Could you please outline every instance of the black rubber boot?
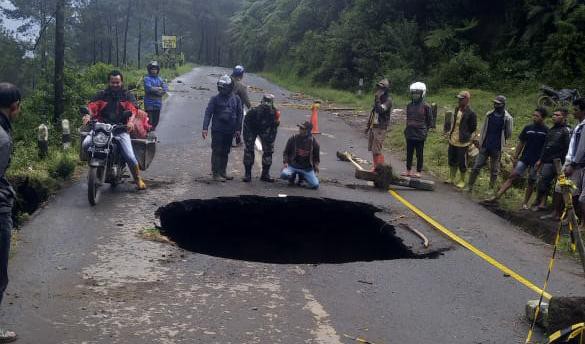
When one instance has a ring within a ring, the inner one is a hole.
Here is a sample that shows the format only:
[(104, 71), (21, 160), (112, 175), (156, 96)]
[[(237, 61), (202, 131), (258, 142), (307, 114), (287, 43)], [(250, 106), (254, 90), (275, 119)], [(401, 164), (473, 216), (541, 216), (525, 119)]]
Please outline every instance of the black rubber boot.
[(213, 152), (212, 151), (211, 164), (211, 165), (213, 180), (219, 182), (225, 182), (226, 180), (219, 174), (221, 174), (220, 169), (221, 163), (221, 159), (217, 153)]
[(270, 165), (266, 165), (262, 167), (262, 172), (260, 180), (266, 182), (270, 183), (274, 183), (275, 181), (276, 180), (269, 175)]
[(224, 178), (225, 180), (230, 181), (234, 179), (232, 176), (228, 176), (227, 174), (227, 170), (228, 160), (229, 156), (225, 155), (227, 156), (222, 156), (220, 159), (221, 163), (220, 176)]
[(479, 174), (479, 172), (473, 171), (472, 171), (469, 178), (467, 189), (467, 191), (471, 193), (473, 191), (474, 185), (476, 181)]
[(245, 166), (245, 175), (242, 179), (242, 181), (246, 183), (250, 183), (252, 179), (252, 166)]

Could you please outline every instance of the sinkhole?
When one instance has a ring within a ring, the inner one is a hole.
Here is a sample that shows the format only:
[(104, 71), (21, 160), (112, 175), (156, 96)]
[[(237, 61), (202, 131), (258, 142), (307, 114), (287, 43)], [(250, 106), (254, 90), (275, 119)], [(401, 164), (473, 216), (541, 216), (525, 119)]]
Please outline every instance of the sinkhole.
[(294, 197), (273, 198), (256, 196), (241, 196), (210, 199), (198, 199), (172, 203), (157, 210), (161, 223), (161, 232), (182, 248), (197, 253), (218, 257), (257, 262), (284, 264), (337, 264), (355, 262), (368, 262), (381, 260), (435, 258), (436, 254), (419, 255), (412, 252), (396, 234), (394, 227), (375, 215), (383, 210), (369, 204), (318, 198)]

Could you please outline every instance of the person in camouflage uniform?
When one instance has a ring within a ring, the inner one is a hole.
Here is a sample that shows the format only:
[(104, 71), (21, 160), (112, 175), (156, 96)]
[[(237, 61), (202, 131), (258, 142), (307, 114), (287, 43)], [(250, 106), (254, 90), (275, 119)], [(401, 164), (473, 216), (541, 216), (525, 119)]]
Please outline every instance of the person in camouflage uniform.
[(274, 107), (274, 96), (266, 93), (263, 97), (260, 105), (250, 110), (245, 117), (244, 124), (243, 134), (245, 145), (244, 159), (243, 160), (245, 168), (245, 175), (243, 179), (244, 182), (251, 182), (252, 176), (252, 168), (255, 158), (255, 151), (254, 153), (256, 139), (259, 138), (262, 146), (262, 169), (261, 180), (272, 183), (274, 180), (270, 175), (269, 171), (272, 164), (272, 157), (274, 150), (274, 144), (277, 133), (277, 129), (280, 123), (280, 112)]

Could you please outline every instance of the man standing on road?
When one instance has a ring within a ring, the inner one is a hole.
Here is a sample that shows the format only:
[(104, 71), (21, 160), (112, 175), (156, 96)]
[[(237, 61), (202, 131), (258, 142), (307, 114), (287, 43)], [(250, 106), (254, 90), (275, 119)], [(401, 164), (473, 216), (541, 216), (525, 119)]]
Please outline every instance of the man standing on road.
[[(458, 101), (458, 106), (454, 112), (454, 117), (450, 124), (450, 128), (447, 128), (449, 143), (448, 158), (450, 169), (450, 176), (446, 183), (450, 184), (454, 184), (462, 190), (465, 186), (465, 177), (467, 170), (467, 155), (471, 140), (477, 128), (477, 118), (476, 114), (471, 108), (469, 104), (471, 95), (468, 91), (462, 91), (457, 95)], [(457, 170), (460, 170), (460, 180), (456, 181)]]
[(569, 148), (571, 134), (569, 129), (566, 124), (566, 120), (565, 111), (558, 110), (553, 113), (553, 127), (549, 130), (545, 140), (544, 148), (539, 159), (536, 164), (536, 167), (539, 171), (539, 181), (537, 185), (537, 199), (532, 211), (541, 211), (546, 209), (547, 198), (552, 184), (557, 176), (556, 170), (554, 164), (554, 159), (560, 159), (563, 164)]
[(245, 170), (244, 182), (251, 182), (252, 176), (252, 167), (254, 163), (255, 155), (255, 140), (259, 137), (262, 147), (262, 168), (261, 181), (272, 183), (275, 181), (270, 175), (270, 168), (272, 164), (272, 157), (274, 150), (274, 144), (277, 134), (277, 129), (280, 123), (280, 112), (274, 107), (274, 95), (265, 93), (259, 106), (250, 110), (244, 118), (244, 129), (243, 133), (245, 145), (245, 150), (243, 159)]
[(507, 140), (511, 139), (513, 128), (513, 119), (506, 109), (506, 97), (501, 95), (494, 98), (494, 110), (487, 113), (480, 133), (479, 140), (474, 143), (479, 147), (479, 152), (471, 172), (468, 184), (468, 191), (472, 192), (475, 183), (480, 171), (486, 164), (489, 157), (490, 161), (490, 177), (489, 188), (493, 190), (499, 174), (501, 154)]
[(533, 112), (533, 124), (527, 125), (520, 134), (519, 138), (519, 142), (515, 150), (515, 154), (514, 158), (515, 164), (515, 168), (508, 179), (504, 183), (494, 197), (487, 200), (490, 201), (496, 201), (502, 197), (513, 184), (518, 179), (522, 177), (528, 170), (528, 183), (522, 208), (529, 209), (528, 203), (532, 195), (537, 178), (537, 171), (536, 164), (541, 156), (542, 152), (548, 132), (548, 128), (544, 125), (544, 120), (548, 114), (547, 108), (539, 107)]
[[(238, 65), (234, 68), (231, 76), (234, 83), (234, 92), (240, 99), (242, 103), (246, 110), (250, 110), (252, 107), (249, 97), (247, 87), (242, 81), (245, 73), (245, 69), (242, 65)], [(242, 143), (241, 137), (235, 137), (235, 147), (240, 146)]]
[(207, 139), (210, 122), (212, 122), (212, 144), (211, 167), (214, 180), (222, 182), (233, 179), (233, 177), (227, 175), (226, 171), (233, 138), (240, 137), (243, 117), (242, 103), (239, 97), (233, 93), (234, 84), (230, 76), (224, 75), (218, 80), (217, 85), (219, 93), (211, 98), (205, 112), (202, 135), (204, 140)]
[(317, 176), (319, 172), (320, 156), (320, 147), (315, 137), (311, 134), (313, 127), (311, 123), (307, 121), (298, 125), (299, 129), (299, 133), (290, 138), (286, 145), (283, 156), (284, 168), (281, 174), (281, 179), (288, 180), (290, 184), (294, 184), (297, 175), (308, 183), (311, 189), (319, 189), (319, 180)]
[[(410, 85), (410, 92), (412, 100), (407, 106), (406, 113), (406, 119), (407, 123), (404, 133), (407, 145), (407, 162), (406, 164), (407, 170), (400, 175), (411, 177), (420, 178), (423, 166), (424, 145), (427, 137), (428, 131), (433, 125), (433, 115), (431, 106), (424, 101), (426, 94), (426, 84), (419, 82)], [(416, 150), (417, 161), (416, 173), (412, 174), (413, 156)]]
[(162, 98), (168, 91), (168, 86), (159, 75), (160, 71), (160, 66), (157, 61), (151, 61), (147, 67), (148, 74), (144, 79), (145, 96), (144, 101), (145, 109), (148, 114), (150, 124), (151, 124), (155, 130), (159, 123), (162, 106)]
[(372, 152), (374, 169), (379, 166), (384, 164), (384, 156), (382, 152), (385, 138), (389, 126), (393, 103), (389, 93), (390, 87), (390, 83), (388, 79), (383, 79), (376, 85), (374, 106), (371, 113), (366, 131), (369, 139), (368, 144), (368, 150)]
[(564, 171), (566, 176), (570, 178), (576, 187), (574, 194), (575, 201), (578, 201), (579, 205), (577, 209), (582, 220), (585, 213), (585, 190), (584, 186), (585, 180), (585, 138), (584, 134), (585, 124), (585, 98), (579, 98), (573, 102), (574, 110), (574, 117), (579, 123), (573, 131), (564, 165)]
[[(8, 284), (8, 267), (9, 253), (11, 244), (12, 218), (12, 209), (15, 198), (15, 191), (9, 183), (5, 176), (10, 164), (12, 150), (11, 123), (20, 112), (20, 108), (21, 94), (17, 87), (8, 83), (0, 83), (0, 304)], [(17, 340), (17, 335), (13, 332), (0, 327), (0, 343), (8, 343)]]

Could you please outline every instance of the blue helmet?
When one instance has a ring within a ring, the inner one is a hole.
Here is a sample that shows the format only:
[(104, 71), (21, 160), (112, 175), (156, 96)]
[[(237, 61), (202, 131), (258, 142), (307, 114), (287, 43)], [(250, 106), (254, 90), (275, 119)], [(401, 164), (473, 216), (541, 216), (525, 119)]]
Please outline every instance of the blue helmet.
[(236, 77), (240, 77), (244, 75), (245, 71), (245, 69), (242, 65), (238, 65), (234, 67), (233, 71), (232, 76)]

